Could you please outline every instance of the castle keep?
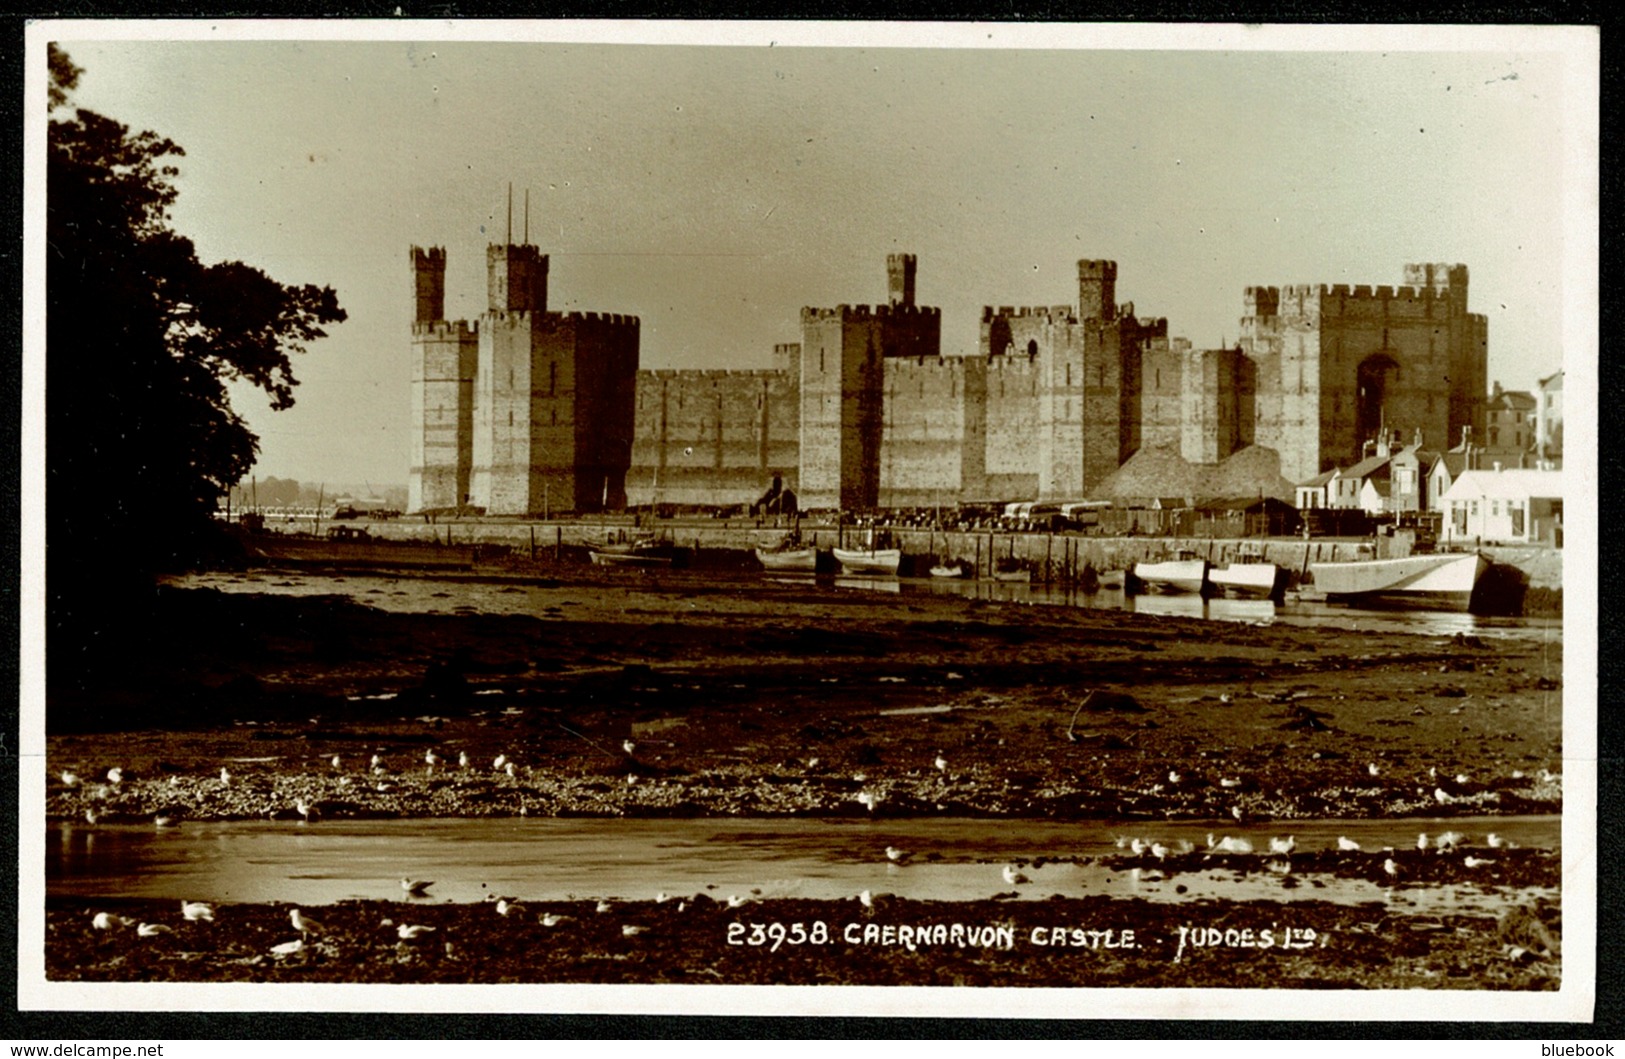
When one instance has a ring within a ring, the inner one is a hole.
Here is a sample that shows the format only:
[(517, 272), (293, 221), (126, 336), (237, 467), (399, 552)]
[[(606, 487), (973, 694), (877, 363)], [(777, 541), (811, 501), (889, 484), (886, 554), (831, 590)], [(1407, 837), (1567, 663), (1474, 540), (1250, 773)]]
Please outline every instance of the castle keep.
[(802, 309), (800, 342), (777, 344), (768, 370), (640, 371), (636, 317), (546, 311), (548, 259), (529, 244), (488, 248), (489, 310), (476, 322), (444, 321), (444, 251), (411, 249), (415, 285), (411, 510), (475, 506), (491, 514), (534, 514), (656, 504), (711, 506), (750, 503), (776, 478), (798, 494), (802, 508), (923, 507), (965, 499), (1085, 499), (1140, 449), (1172, 450), (1191, 463), (1214, 464), (1252, 445), (1274, 451), (1282, 477), (1301, 482), (1338, 463), (1353, 463), (1383, 422), (1443, 446), (1467, 425), (1483, 431), (1488, 322), (1467, 310), (1467, 269), (1460, 265), (1407, 265), (1404, 287), (1248, 287), (1240, 341), (1233, 349), (1199, 350), (1169, 334), (1165, 318), (1138, 318), (1132, 302), (1118, 303), (1116, 262), (1080, 260), (1075, 305), (983, 308), (976, 354), (943, 355), (941, 311), (916, 302), (917, 260), (906, 253), (887, 257), (887, 303)]
[(501, 515), (616, 509), (626, 505), (626, 478), (633, 447), (633, 416), (639, 348), (639, 319), (628, 315), (547, 312), (548, 258), (530, 244), (488, 247), (488, 310), (475, 322), (444, 320), (444, 249), (410, 249), (417, 296), (413, 333), (413, 424), (409, 506), (413, 512), (471, 505)]

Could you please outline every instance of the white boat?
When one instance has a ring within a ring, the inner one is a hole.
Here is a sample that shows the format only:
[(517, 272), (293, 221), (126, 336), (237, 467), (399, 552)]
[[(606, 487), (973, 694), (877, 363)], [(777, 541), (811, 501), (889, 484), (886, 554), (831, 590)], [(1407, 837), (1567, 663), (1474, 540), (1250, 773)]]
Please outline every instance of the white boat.
[(1235, 562), (1221, 568), (1213, 568), (1208, 573), (1208, 581), (1214, 588), (1227, 594), (1245, 598), (1268, 598), (1275, 595), (1284, 585), (1284, 570), (1275, 564), (1266, 562)]
[(932, 566), (929, 573), (933, 578), (946, 579), (962, 579), (968, 576), (969, 568), (963, 561), (958, 560), (951, 562), (944, 562)]
[(1135, 576), (1149, 590), (1171, 593), (1202, 593), (1207, 576), (1208, 564), (1204, 558), (1181, 558), (1157, 563), (1136, 563), (1133, 568)]
[(787, 543), (775, 549), (755, 548), (755, 555), (765, 570), (773, 572), (815, 572), (817, 564), (817, 550), (811, 546), (791, 545)]
[(1314, 589), (1324, 593), (1328, 602), (1350, 603), (1362, 606), (1394, 606), (1427, 609), (1468, 610), (1473, 591), (1489, 563), (1484, 557), (1476, 553), (1424, 555), (1393, 559), (1310, 564)]
[(837, 547), (832, 552), (846, 574), (875, 574), (895, 576), (899, 570), (902, 554), (900, 548), (859, 550), (845, 549)]

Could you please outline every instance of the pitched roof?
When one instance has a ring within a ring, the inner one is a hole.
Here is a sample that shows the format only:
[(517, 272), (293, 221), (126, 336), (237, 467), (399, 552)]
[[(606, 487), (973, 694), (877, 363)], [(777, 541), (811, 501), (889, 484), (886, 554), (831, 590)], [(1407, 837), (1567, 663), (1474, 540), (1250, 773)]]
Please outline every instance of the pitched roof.
[(1305, 481), (1297, 483), (1297, 488), (1317, 488), (1326, 484), (1341, 474), (1341, 469), (1334, 467), (1333, 468)]
[(1508, 468), (1500, 471), (1486, 470), (1472, 470), (1463, 472), (1443, 495), (1442, 500), (1463, 499), (1498, 499), (1561, 498), (1563, 494), (1563, 472), (1523, 468)]
[(1372, 456), (1358, 462), (1343, 472), (1343, 477), (1361, 479), (1369, 476), (1386, 465), (1390, 460), (1390, 456)]

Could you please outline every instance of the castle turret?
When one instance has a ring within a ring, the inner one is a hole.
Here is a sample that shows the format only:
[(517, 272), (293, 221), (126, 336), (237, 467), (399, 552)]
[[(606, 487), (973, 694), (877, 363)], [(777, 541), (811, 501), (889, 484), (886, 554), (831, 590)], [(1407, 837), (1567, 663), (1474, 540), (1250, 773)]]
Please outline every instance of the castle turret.
[(531, 244), (488, 245), (488, 278), (489, 308), (491, 312), (515, 311), (540, 313), (546, 311), (549, 258)]
[(446, 264), (445, 249), (440, 247), (422, 248), (412, 245), (409, 254), (415, 282), (415, 322), (426, 323), (442, 320), (444, 316), (444, 280)]
[(914, 306), (915, 302), (915, 285), (917, 262), (916, 256), (912, 254), (890, 254), (887, 258), (888, 288), (890, 305)]
[(1112, 322), (1116, 313), (1115, 288), (1117, 269), (1116, 262), (1107, 260), (1082, 260), (1078, 262), (1079, 284), (1079, 320), (1096, 318), (1104, 322)]

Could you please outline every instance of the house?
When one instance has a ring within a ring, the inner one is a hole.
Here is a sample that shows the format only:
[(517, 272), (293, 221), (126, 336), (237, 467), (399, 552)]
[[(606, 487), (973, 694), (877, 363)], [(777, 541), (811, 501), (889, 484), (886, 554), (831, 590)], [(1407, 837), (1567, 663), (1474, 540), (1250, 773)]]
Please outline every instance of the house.
[(1336, 489), (1336, 480), (1341, 477), (1342, 471), (1335, 467), (1295, 486), (1295, 497), (1296, 507), (1301, 510), (1322, 509), (1332, 506), (1329, 499)]
[(1442, 520), (1441, 541), (1483, 543), (1562, 544), (1563, 484), (1561, 471), (1520, 468), (1499, 468), (1490, 470), (1467, 470), (1461, 473), (1441, 499)]
[(1500, 462), (1504, 467), (1514, 468), (1532, 465), (1535, 456), (1537, 427), (1536, 418), (1538, 403), (1533, 395), (1524, 391), (1505, 391), (1497, 381), (1486, 405), (1486, 436), (1483, 455), (1487, 462)]
[(1536, 457), (1543, 466), (1559, 470), (1562, 465), (1563, 409), (1562, 405), (1564, 372), (1560, 370), (1549, 376), (1538, 381), (1537, 390)]

